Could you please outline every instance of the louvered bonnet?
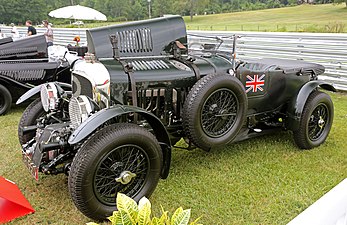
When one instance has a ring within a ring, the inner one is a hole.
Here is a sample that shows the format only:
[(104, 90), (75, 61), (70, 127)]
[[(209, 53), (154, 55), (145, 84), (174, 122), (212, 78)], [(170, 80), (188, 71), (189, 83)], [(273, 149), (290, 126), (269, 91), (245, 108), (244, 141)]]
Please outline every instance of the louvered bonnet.
[(44, 35), (34, 35), (29, 37), (28, 37), (14, 41), (10, 38), (9, 39), (5, 39), (5, 41), (0, 42), (0, 60), (3, 59), (11, 59), (18, 58), (16, 59), (27, 58), (47, 58), (47, 44)]
[(110, 35), (117, 35), (120, 57), (149, 56), (155, 56), (171, 54), (173, 53), (172, 46), (175, 41), (180, 41), (187, 49), (187, 37), (185, 24), (181, 16), (167, 16), (159, 18), (116, 25), (99, 28), (91, 29), (87, 31), (88, 46), (89, 52), (95, 54), (97, 58), (110, 58), (114, 56), (110, 39)]

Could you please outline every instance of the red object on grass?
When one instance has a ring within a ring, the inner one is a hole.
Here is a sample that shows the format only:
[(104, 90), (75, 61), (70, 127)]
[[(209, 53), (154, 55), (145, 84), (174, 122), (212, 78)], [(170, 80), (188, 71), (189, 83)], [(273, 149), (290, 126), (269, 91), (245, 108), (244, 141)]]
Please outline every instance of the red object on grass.
[(16, 218), (35, 212), (35, 211), (27, 200), (23, 195), (19, 189), (16, 184), (0, 176), (0, 224), (8, 222)]

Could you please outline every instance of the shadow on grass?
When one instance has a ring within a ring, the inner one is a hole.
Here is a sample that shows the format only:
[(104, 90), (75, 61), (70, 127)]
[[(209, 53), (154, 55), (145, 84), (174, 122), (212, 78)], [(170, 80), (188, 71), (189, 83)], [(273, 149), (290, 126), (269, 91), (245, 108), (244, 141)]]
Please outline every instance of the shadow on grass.
[[(203, 162), (205, 161), (212, 162), (215, 160), (225, 159), (232, 160), (239, 158), (248, 158), (249, 156), (254, 154), (258, 151), (263, 151), (263, 153), (274, 153), (276, 150), (278, 155), (279, 154), (286, 152), (286, 154), (291, 153), (300, 153), (301, 151), (295, 144), (291, 132), (287, 131), (282, 131), (282, 132), (270, 134), (249, 139), (238, 142), (227, 144), (229, 145), (214, 148), (209, 152), (204, 151), (198, 148), (191, 150), (186, 150), (177, 148), (173, 148), (173, 156), (171, 166), (171, 168), (181, 168), (186, 167), (190, 164), (194, 164), (195, 167), (200, 165), (193, 163), (189, 160), (193, 160), (199, 162)], [(186, 148), (187, 144), (182, 139), (177, 145), (181, 147), (185, 146)]]

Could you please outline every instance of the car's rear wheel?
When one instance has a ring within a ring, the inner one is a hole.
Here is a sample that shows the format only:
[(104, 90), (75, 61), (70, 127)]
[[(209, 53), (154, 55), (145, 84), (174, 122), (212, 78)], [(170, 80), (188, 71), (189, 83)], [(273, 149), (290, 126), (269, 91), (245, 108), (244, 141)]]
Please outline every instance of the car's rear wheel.
[(160, 176), (162, 161), (162, 153), (159, 144), (154, 135), (145, 129), (134, 124), (116, 124), (104, 128), (98, 131), (87, 140), (81, 147), (74, 158), (69, 175), (69, 190), (74, 203), (81, 212), (90, 218), (97, 220), (105, 220), (116, 208), (116, 197), (118, 192), (124, 193), (138, 202), (144, 196), (149, 197), (157, 186)]
[(12, 102), (12, 98), (11, 94), (8, 89), (4, 86), (0, 84), (0, 115), (3, 115), (7, 113), (11, 107)]
[(204, 150), (209, 150), (214, 146), (223, 145), (232, 141), (236, 136), (241, 128), (246, 115), (247, 105), (247, 98), (243, 87), (239, 80), (232, 76), (227, 74), (221, 75), (214, 74), (212, 75), (208, 75), (199, 80), (192, 88), (189, 93), (184, 104), (183, 113), (183, 127), (188, 138), (197, 146)]
[[(35, 137), (36, 131), (35, 127), (37, 123), (37, 119), (41, 117), (46, 113), (42, 107), (42, 103), (40, 98), (34, 100), (25, 110), (23, 113), (19, 123), (18, 130), (18, 136), (20, 144), (22, 145), (26, 143)], [(30, 131), (25, 133), (23, 132), (25, 128), (29, 128), (27, 127), (33, 127), (32, 131)]]
[(299, 129), (293, 133), (294, 138), (295, 142), (299, 148), (304, 149), (311, 149), (320, 145), (325, 141), (330, 131), (332, 125), (334, 113), (333, 103), (329, 95), (325, 93), (319, 91), (315, 91), (311, 93), (305, 104), (303, 112), (300, 119), (299, 125)]

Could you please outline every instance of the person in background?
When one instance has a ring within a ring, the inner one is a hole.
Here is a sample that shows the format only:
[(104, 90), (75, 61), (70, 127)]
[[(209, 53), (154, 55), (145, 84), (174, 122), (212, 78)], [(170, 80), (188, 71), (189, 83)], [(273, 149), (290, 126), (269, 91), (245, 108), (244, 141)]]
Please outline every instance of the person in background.
[(17, 28), (14, 23), (9, 24), (11, 25), (12, 29), (11, 30), (12, 38), (19, 38), (20, 36)]
[(26, 22), (26, 26), (28, 27), (27, 36), (35, 35), (37, 34), (36, 30), (32, 25), (32, 21), (28, 20)]
[(47, 20), (43, 20), (42, 23), (46, 29), (46, 31), (44, 32), (45, 38), (46, 36), (47, 47), (52, 46), (53, 46), (53, 31)]
[(3, 33), (2, 32), (1, 27), (0, 30), (0, 39), (5, 38), (5, 34)]

